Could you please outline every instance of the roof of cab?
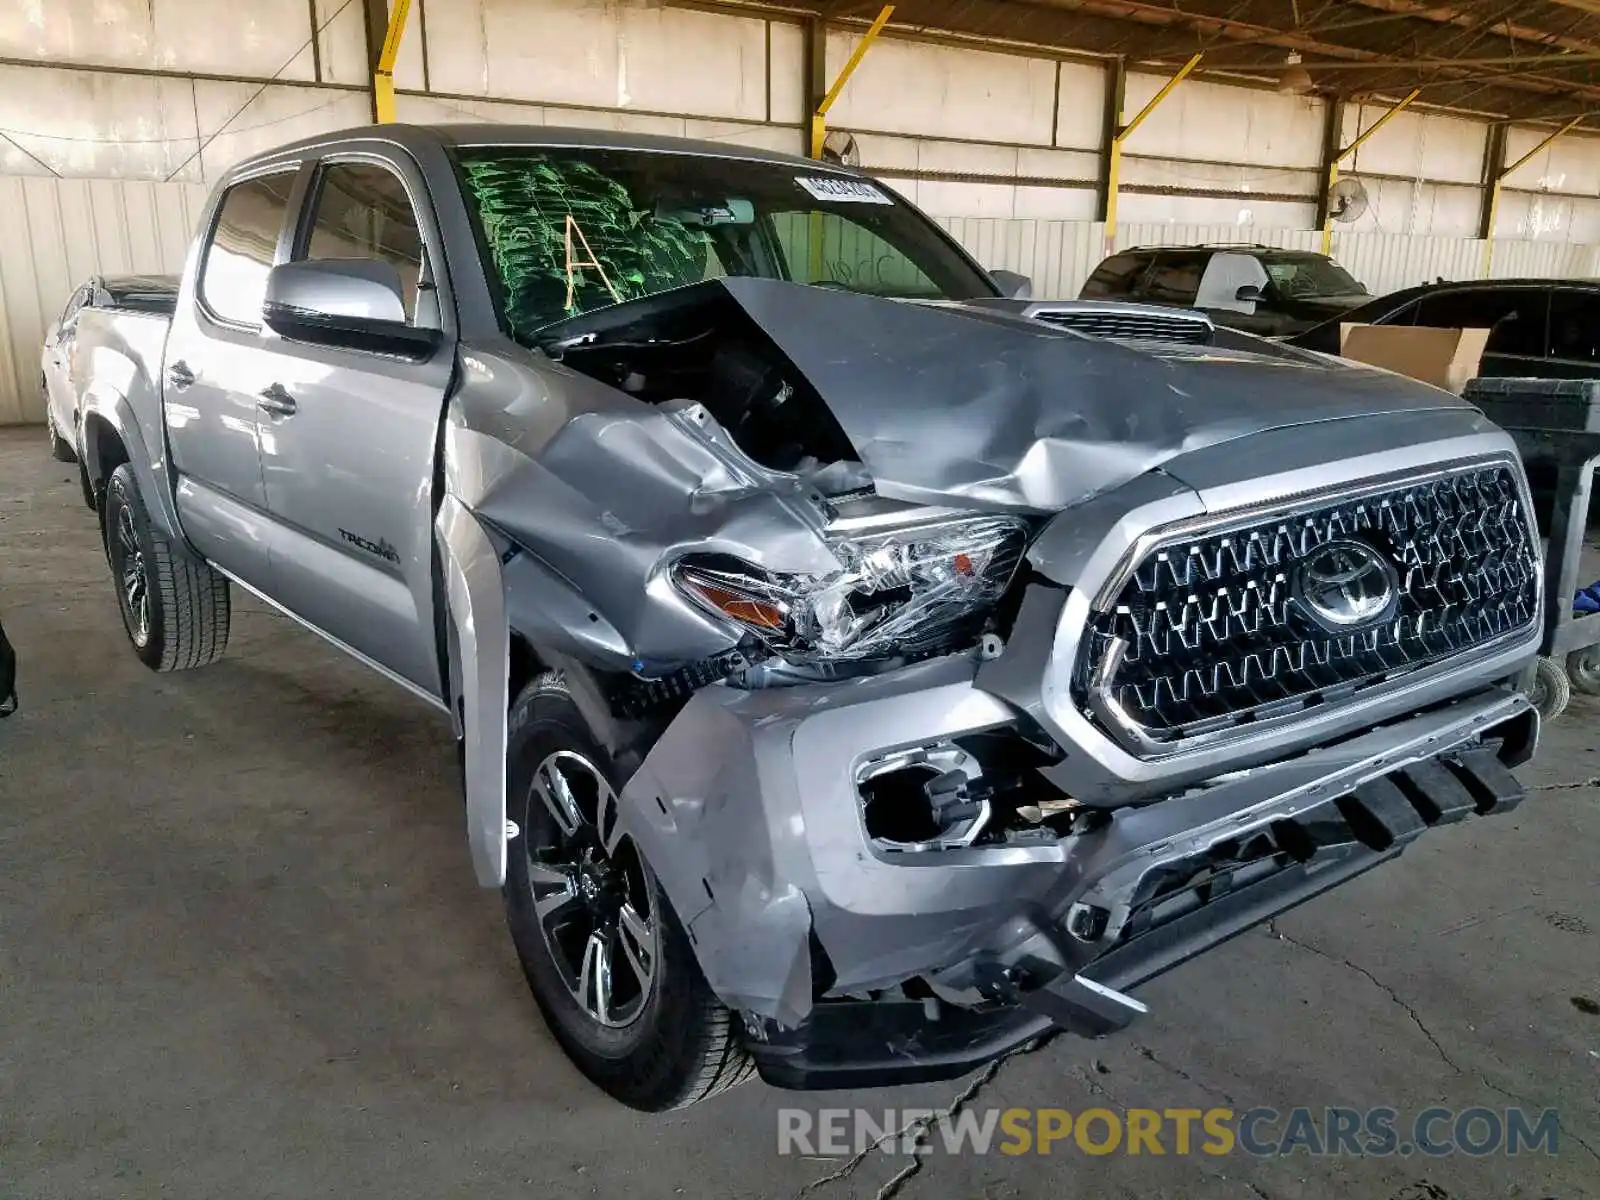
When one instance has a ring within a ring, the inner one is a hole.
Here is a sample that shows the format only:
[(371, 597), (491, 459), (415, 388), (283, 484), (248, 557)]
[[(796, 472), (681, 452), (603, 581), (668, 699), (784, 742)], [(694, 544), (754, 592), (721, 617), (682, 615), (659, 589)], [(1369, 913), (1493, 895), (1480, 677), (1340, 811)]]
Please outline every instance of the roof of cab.
[(306, 138), (266, 151), (241, 162), (234, 170), (235, 174), (287, 154), (353, 140), (374, 139), (410, 146), (421, 143), (450, 147), (499, 145), (598, 148), (681, 154), (757, 161), (858, 176), (857, 170), (834, 163), (825, 163), (746, 144), (584, 128), (492, 123), (453, 123), (419, 124), (395, 123), (354, 127)]

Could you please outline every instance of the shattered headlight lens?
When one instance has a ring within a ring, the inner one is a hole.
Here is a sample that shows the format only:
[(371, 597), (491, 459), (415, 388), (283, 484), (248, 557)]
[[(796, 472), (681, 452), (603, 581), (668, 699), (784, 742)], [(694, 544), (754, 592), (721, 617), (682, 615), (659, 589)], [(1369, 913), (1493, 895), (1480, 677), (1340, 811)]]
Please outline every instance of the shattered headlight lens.
[(1020, 563), (1028, 532), (1021, 522), (1005, 518), (982, 518), (913, 527), (877, 534), (831, 539), (829, 544), (842, 569), (826, 576), (778, 575), (735, 560), (689, 556), (675, 565), (672, 578), (681, 591), (702, 607), (749, 630), (784, 658), (800, 663), (937, 652), (963, 632), (976, 633), (983, 617), (1004, 593)]

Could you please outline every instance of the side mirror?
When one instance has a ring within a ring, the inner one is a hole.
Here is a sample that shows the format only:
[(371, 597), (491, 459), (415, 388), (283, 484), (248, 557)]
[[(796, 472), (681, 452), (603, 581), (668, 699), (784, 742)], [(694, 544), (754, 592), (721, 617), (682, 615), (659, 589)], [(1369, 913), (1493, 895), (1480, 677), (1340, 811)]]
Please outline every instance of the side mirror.
[(1262, 289), (1258, 285), (1248, 284), (1239, 287), (1235, 293), (1235, 299), (1240, 302), (1256, 303), (1263, 299)]
[(407, 324), (400, 276), (392, 264), (370, 258), (290, 262), (274, 267), (269, 274), (263, 306), (264, 324), (285, 338), (314, 344), (421, 358), (432, 352), (441, 340), (440, 331)]
[(1032, 294), (1031, 280), (1028, 276), (1015, 272), (997, 269), (989, 272), (990, 276), (1006, 298), (1013, 299), (1030, 299)]

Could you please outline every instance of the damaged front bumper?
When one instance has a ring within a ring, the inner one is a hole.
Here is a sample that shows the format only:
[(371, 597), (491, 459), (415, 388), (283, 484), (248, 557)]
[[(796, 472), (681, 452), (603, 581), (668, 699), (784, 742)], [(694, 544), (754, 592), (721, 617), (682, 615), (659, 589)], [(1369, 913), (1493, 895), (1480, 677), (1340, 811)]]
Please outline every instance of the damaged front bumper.
[(1266, 766), (1217, 776), (1152, 804), (1101, 811), (1059, 837), (1045, 827), (1004, 842), (903, 851), (868, 832), (860, 780), (888, 754), (987, 735), (1002, 740), (1026, 721), (1018, 709), (974, 685), (975, 662), (953, 657), (846, 683), (746, 691), (718, 684), (694, 695), (622, 791), (619, 821), (650, 861), (690, 936), (712, 991), (743, 1016), (762, 1077), (779, 1086), (813, 1088), (910, 1082), (956, 1076), (1056, 1026), (1095, 1036), (1122, 1027), (1144, 1009), (1123, 992), (1258, 923), (1395, 856), (1427, 827), (1513, 807), (1523, 794), (1508, 770), (1532, 754), (1538, 722), (1524, 695), (1489, 684), (1466, 696)]

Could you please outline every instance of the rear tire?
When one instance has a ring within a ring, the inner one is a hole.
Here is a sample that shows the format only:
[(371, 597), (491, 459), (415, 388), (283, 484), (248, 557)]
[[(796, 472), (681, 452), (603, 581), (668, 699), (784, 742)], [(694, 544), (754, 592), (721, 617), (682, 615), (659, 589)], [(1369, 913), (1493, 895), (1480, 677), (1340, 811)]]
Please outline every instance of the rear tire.
[(139, 659), (158, 673), (206, 666), (221, 657), (227, 645), (231, 614), (228, 580), (183, 547), (168, 541), (153, 529), (131, 468), (123, 463), (112, 473), (104, 492), (105, 540), (125, 629)]
[[(530, 682), (513, 705), (509, 719), (508, 814), (521, 832), (509, 845), (505, 902), (510, 930), (533, 995), (554, 1037), (582, 1074), (618, 1101), (640, 1111), (659, 1112), (688, 1106), (753, 1077), (755, 1067), (744, 1049), (734, 1015), (717, 1000), (701, 973), (692, 947), (652, 871), (626, 837), (616, 840), (608, 853), (605, 843), (614, 826), (618, 779), (614, 764), (590, 733), (561, 676), (549, 673)], [(604, 992), (591, 985), (603, 973)]]

